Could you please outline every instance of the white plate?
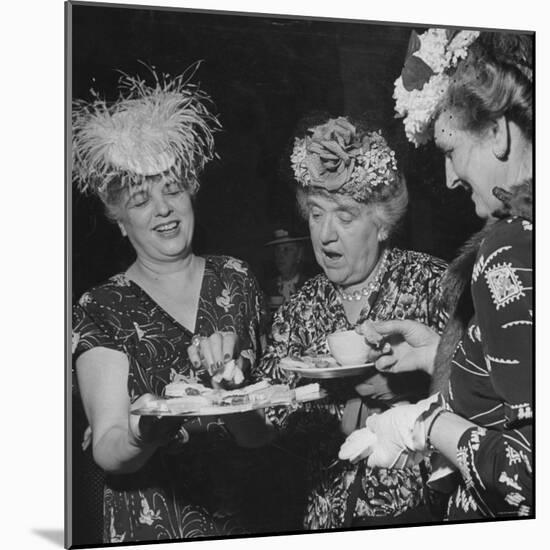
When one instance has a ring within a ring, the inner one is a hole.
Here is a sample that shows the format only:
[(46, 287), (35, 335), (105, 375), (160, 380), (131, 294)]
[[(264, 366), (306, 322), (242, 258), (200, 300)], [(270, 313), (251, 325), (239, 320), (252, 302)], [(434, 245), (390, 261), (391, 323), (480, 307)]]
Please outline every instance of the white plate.
[[(327, 367), (311, 367), (309, 364), (294, 358), (283, 358), (279, 364), (280, 368), (286, 371), (295, 373), (305, 378), (322, 379), (326, 379), (341, 378), (361, 375), (375, 368), (373, 362), (357, 365), (343, 366), (339, 365)], [(326, 356), (312, 357), (312, 360), (324, 360)]]

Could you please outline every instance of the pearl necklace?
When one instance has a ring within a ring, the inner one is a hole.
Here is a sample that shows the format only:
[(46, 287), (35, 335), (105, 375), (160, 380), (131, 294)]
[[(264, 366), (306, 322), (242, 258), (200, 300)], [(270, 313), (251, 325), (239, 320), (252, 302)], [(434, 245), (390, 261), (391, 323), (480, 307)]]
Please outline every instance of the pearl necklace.
[(358, 301), (368, 296), (377, 289), (380, 283), (381, 275), (385, 272), (388, 255), (388, 251), (386, 249), (379, 260), (373, 272), (375, 276), (372, 281), (365, 286), (350, 293), (346, 292), (342, 289), (338, 289), (341, 299), (345, 301)]

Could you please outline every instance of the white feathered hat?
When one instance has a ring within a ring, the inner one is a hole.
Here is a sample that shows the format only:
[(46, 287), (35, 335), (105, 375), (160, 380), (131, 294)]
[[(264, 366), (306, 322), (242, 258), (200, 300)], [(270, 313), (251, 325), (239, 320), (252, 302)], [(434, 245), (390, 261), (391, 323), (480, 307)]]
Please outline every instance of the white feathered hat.
[(197, 62), (174, 79), (164, 73), (160, 79), (153, 68), (149, 68), (154, 79), (154, 86), (149, 86), (144, 80), (123, 73), (119, 81), (119, 99), (109, 104), (93, 91), (94, 99), (90, 102), (80, 100), (74, 102), (72, 116), (72, 168), (73, 178), (79, 190), (84, 193), (93, 192), (103, 197), (112, 183), (122, 187), (141, 183), (146, 176), (182, 177), (191, 193), (195, 193), (199, 186), (198, 176), (207, 162), (215, 158), (213, 133), (221, 128), (217, 117), (210, 112), (211, 98), (196, 85), (190, 82), (201, 62)]

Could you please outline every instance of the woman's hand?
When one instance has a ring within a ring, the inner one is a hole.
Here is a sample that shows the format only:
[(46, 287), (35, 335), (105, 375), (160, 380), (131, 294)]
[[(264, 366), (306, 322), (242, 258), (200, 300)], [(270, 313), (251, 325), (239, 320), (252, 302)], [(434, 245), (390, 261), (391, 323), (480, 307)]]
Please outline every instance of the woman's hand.
[(382, 348), (382, 355), (376, 359), (375, 364), (376, 368), (381, 371), (395, 373), (418, 370), (423, 370), (431, 375), (433, 371), (433, 364), (440, 336), (431, 328), (419, 322), (410, 320), (391, 320), (385, 321), (367, 322), (358, 327), (357, 331), (365, 336), (368, 343)]
[(188, 348), (188, 354), (194, 368), (198, 369), (202, 367), (212, 376), (212, 382), (214, 387), (220, 387), (223, 381), (230, 387), (234, 387), (240, 385), (244, 380), (244, 376), (243, 372), (244, 364), (243, 358), (239, 356), (238, 335), (233, 332), (215, 332), (208, 337), (202, 336), (193, 336), (193, 342)]
[(393, 468), (402, 468), (409, 467), (420, 462), (427, 451), (426, 435), (429, 422), (424, 418), (432, 408), (437, 407), (437, 396), (433, 396), (412, 405), (398, 405), (380, 414), (375, 414), (367, 418), (366, 427), (352, 433), (346, 440), (339, 451), (339, 459), (355, 462), (367, 458), (369, 467)]
[[(130, 411), (128, 417), (129, 439), (130, 443), (137, 447), (157, 447), (166, 444), (176, 437), (183, 428), (183, 417), (171, 417), (141, 416), (133, 415)], [(132, 405), (130, 410), (145, 407), (150, 401), (156, 401), (157, 398), (151, 394), (142, 394)]]

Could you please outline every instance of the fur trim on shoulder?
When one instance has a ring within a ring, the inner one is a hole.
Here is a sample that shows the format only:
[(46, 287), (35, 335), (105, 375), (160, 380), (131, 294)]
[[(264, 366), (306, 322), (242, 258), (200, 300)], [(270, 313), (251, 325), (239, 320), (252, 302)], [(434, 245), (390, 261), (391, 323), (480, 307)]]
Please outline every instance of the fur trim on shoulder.
[[(444, 392), (447, 388), (452, 358), (470, 320), (474, 313), (474, 309), (471, 296), (471, 278), (474, 266), (481, 243), (492, 228), (492, 223), (488, 223), (482, 230), (472, 236), (463, 247), (459, 255), (450, 265), (442, 281), (444, 301), (444, 308), (449, 316), (449, 320), (442, 334), (434, 362), (431, 391), (440, 391)], [(493, 214), (497, 218), (502, 218), (518, 216), (532, 221), (532, 179), (521, 182), (507, 191), (498, 187), (494, 188), (493, 193), (503, 204), (502, 208)]]
[(480, 244), (491, 229), (492, 224), (487, 224), (482, 230), (472, 236), (463, 247), (460, 254), (450, 265), (442, 280), (443, 290), (443, 307), (449, 316), (449, 320), (442, 333), (434, 363), (434, 370), (432, 378), (432, 391), (444, 391), (447, 385), (452, 357), (468, 323), (474, 312), (470, 289), (471, 285), (471, 277)]
[(518, 216), (532, 221), (533, 216), (532, 209), (532, 179), (527, 179), (514, 186), (508, 191), (498, 187), (493, 188), (493, 195), (503, 203), (503, 207), (493, 214), (498, 218), (503, 218), (513, 216)]

